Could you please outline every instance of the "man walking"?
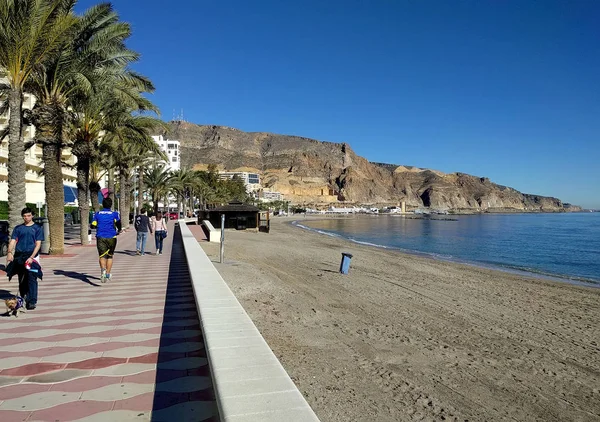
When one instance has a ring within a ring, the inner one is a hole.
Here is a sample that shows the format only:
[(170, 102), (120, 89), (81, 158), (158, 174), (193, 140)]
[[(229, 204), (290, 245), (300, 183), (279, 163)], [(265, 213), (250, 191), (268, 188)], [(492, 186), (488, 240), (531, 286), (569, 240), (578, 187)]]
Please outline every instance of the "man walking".
[(136, 216), (134, 225), (137, 232), (136, 249), (136, 254), (144, 256), (145, 252), (145, 247), (148, 235), (148, 232), (152, 233), (152, 226), (149, 218), (146, 214), (146, 209), (142, 208), (140, 212), (141, 214)]
[(112, 278), (111, 273), (113, 262), (113, 257), (117, 242), (116, 236), (121, 232), (122, 225), (119, 213), (111, 210), (112, 202), (111, 198), (104, 198), (102, 202), (103, 209), (95, 213), (91, 226), (97, 228), (96, 236), (97, 248), (99, 255), (99, 264), (101, 268), (101, 282), (104, 283)]
[(31, 209), (27, 207), (20, 212), (25, 223), (19, 225), (14, 228), (8, 248), (7, 259), (8, 263), (12, 262), (12, 274), (18, 274), (19, 288), (20, 296), (24, 298), (26, 303), (26, 309), (31, 310), (36, 308), (38, 296), (38, 282), (37, 280), (39, 264), (39, 253), (44, 236), (42, 227), (33, 222), (33, 213)]

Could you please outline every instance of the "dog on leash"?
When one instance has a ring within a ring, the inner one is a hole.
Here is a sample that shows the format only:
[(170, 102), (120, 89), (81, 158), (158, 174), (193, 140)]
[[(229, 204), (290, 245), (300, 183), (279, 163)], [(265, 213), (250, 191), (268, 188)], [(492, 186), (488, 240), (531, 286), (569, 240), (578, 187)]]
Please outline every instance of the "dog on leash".
[(5, 304), (7, 309), (7, 313), (16, 317), (18, 317), (18, 313), (25, 312), (25, 302), (23, 298), (19, 296), (15, 296), (5, 300)]

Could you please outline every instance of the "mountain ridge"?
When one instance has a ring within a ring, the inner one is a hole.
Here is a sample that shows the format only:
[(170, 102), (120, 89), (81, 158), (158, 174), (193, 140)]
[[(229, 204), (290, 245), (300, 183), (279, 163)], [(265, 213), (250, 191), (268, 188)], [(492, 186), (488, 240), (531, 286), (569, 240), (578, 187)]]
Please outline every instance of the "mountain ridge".
[(581, 211), (580, 207), (562, 202), (559, 198), (522, 193), (515, 189), (493, 183), (486, 177), (479, 177), (459, 172), (447, 174), (436, 170), (405, 165), (371, 162), (355, 153), (347, 142), (335, 143), (298, 136), (276, 134), (265, 132), (246, 132), (231, 127), (212, 125), (202, 125), (180, 121), (171, 121), (165, 134), (168, 138), (179, 140), (182, 168), (206, 169), (211, 164), (217, 165), (220, 170), (234, 171), (247, 171), (259, 173), (264, 187), (281, 193), (294, 204), (322, 206), (329, 204), (346, 203), (381, 206), (386, 205), (397, 205), (404, 200), (408, 208), (428, 208), (458, 212), (561, 212)]

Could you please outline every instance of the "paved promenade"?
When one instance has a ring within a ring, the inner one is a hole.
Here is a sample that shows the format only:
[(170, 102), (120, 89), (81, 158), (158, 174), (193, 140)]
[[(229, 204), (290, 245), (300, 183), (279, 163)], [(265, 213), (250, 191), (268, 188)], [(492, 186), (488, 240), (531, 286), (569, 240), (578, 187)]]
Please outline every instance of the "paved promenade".
[[(101, 284), (95, 245), (88, 246), (66, 245), (64, 257), (42, 257), (44, 279), (40, 282), (38, 308), (15, 317), (0, 317), (0, 421), (203, 421), (217, 420), (212, 385), (188, 272), (178, 231), (171, 224), (163, 255), (156, 257), (153, 236), (146, 247), (148, 253), (144, 256), (135, 256), (135, 230), (119, 235), (112, 282)], [(10, 283), (0, 271), (0, 297), (18, 293), (18, 284), (15, 279)]]

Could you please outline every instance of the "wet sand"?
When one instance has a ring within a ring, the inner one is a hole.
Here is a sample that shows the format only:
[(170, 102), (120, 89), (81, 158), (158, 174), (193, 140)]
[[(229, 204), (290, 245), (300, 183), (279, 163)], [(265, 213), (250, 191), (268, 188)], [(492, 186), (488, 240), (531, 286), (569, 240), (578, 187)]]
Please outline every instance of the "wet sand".
[[(497, 421), (501, 420), (544, 421), (600, 421), (600, 289), (575, 285), (442, 261), (361, 245), (314, 233), (289, 225), (290, 218), (273, 218), (270, 234), (241, 231), (226, 231), (225, 264), (218, 264), (219, 245), (202, 242), (202, 246), (322, 421), (435, 421), (442, 420)], [(354, 254), (349, 275), (338, 274), (341, 252)]]

